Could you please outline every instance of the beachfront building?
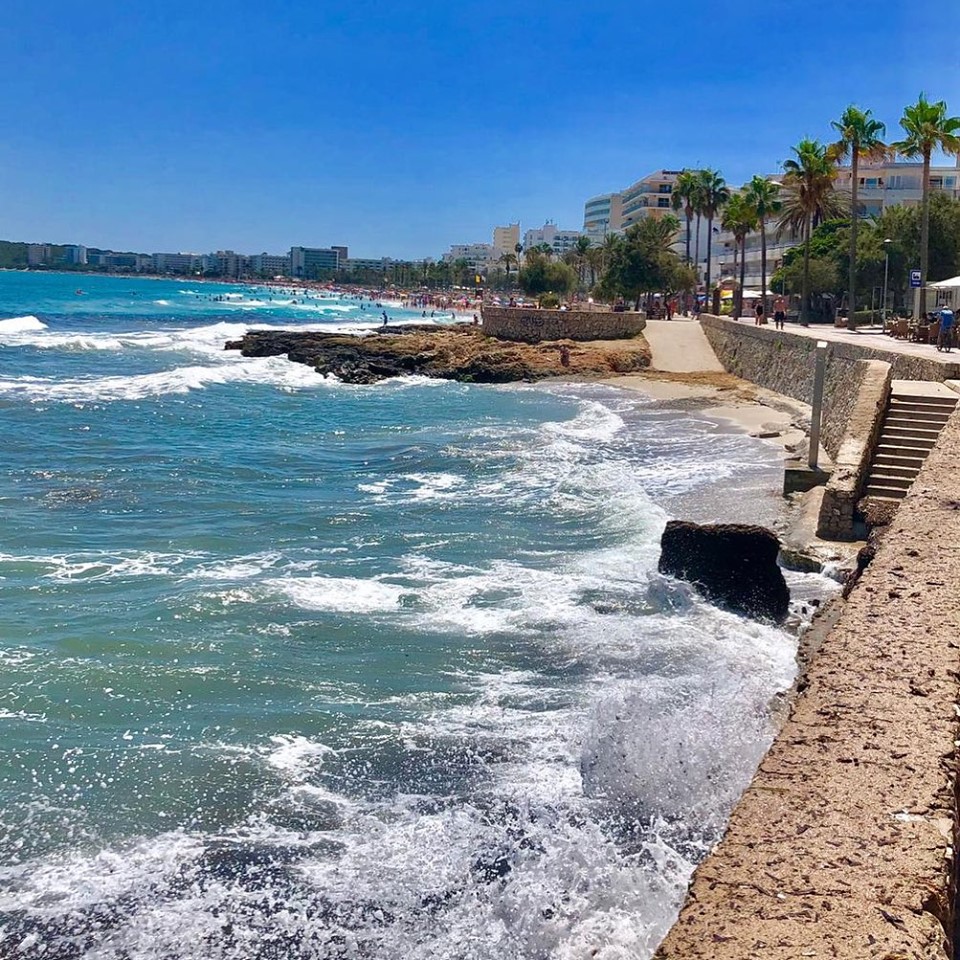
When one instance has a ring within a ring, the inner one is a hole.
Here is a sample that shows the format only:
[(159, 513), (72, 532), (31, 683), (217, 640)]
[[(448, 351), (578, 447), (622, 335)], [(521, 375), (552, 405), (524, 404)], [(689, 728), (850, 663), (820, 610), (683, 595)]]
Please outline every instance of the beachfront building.
[(249, 256), (249, 272), (255, 276), (270, 277), (290, 275), (290, 257), (286, 255), (273, 255), (266, 252)]
[(299, 246), (290, 248), (290, 275), (296, 278), (313, 279), (334, 273), (340, 268), (340, 254), (339, 249), (347, 248), (310, 248)]
[(545, 244), (549, 245), (553, 250), (555, 256), (560, 257), (565, 253), (575, 248), (578, 240), (582, 235), (581, 231), (575, 230), (561, 230), (553, 223), (548, 221), (543, 227), (526, 231), (524, 235), (523, 248), (527, 250)]
[(590, 239), (592, 244), (601, 245), (608, 234), (615, 234), (621, 232), (623, 215), (622, 196), (619, 192), (600, 195), (587, 200), (584, 206), (584, 220), (582, 234)]
[(452, 244), (448, 252), (443, 254), (443, 261), (453, 263), (459, 260), (465, 261), (470, 269), (478, 273), (483, 273), (496, 268), (500, 254), (492, 244), (479, 243), (471, 244)]
[[(861, 218), (874, 217), (894, 206), (919, 206), (922, 199), (922, 163), (902, 162), (870, 162), (861, 160), (858, 169), (858, 200)], [(733, 277), (735, 242), (731, 233), (721, 230), (714, 234), (711, 276), (718, 279)], [(767, 281), (782, 265), (784, 254), (802, 241), (788, 232), (778, 239), (775, 220), (771, 220), (767, 228)], [(761, 239), (759, 233), (751, 233), (746, 240), (744, 289), (759, 291), (761, 280)], [(943, 193), (960, 200), (960, 170), (955, 166), (937, 166), (930, 169), (930, 188)], [(850, 192), (852, 168), (846, 165), (839, 168), (836, 183), (837, 190)], [(705, 247), (701, 243), (701, 274), (705, 268), (704, 255)], [(783, 175), (770, 175), (768, 179), (779, 182)]]
[(202, 268), (203, 259), (200, 255), (191, 253), (154, 253), (151, 258), (151, 264), (152, 272), (159, 274), (167, 274), (186, 275), (198, 273)]
[(674, 213), (672, 209), (672, 195), (674, 186), (681, 170), (658, 170), (636, 181), (621, 193), (622, 213), (622, 229), (626, 229), (646, 217), (660, 218), (666, 215)]
[(505, 254), (515, 255), (516, 245), (520, 242), (520, 224), (518, 222), (504, 226), (498, 226), (494, 228), (493, 235), (493, 246), (498, 258)]

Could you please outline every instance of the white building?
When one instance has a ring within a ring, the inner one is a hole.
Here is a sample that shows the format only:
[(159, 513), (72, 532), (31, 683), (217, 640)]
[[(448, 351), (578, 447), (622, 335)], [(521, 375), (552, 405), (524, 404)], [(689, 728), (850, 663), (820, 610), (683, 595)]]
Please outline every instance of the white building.
[(573, 230), (561, 230), (551, 222), (546, 222), (543, 227), (526, 231), (523, 244), (524, 250), (528, 250), (546, 243), (552, 248), (556, 256), (560, 257), (568, 251), (576, 247), (577, 242), (582, 235), (581, 231)]
[(264, 252), (250, 256), (250, 272), (259, 276), (290, 276), (290, 257), (286, 255), (275, 255)]
[(453, 244), (445, 255), (441, 258), (446, 262), (452, 263), (458, 260), (465, 260), (470, 269), (481, 273), (497, 268), (500, 254), (492, 244), (479, 243), (471, 244)]
[(615, 234), (620, 232), (622, 228), (622, 195), (618, 193), (610, 193), (593, 197), (585, 202), (584, 211), (583, 235), (589, 238), (594, 245), (600, 245), (608, 234)]
[[(870, 163), (861, 160), (858, 170), (858, 202), (862, 219), (874, 217), (894, 206), (919, 206), (922, 200), (922, 164), (910, 162)], [(711, 276), (715, 279), (734, 276), (734, 252), (735, 242), (731, 233), (720, 230), (713, 239)], [(773, 273), (781, 267), (785, 253), (803, 241), (787, 232), (781, 238), (777, 237), (776, 219), (772, 219), (767, 226), (767, 272), (768, 284)], [(759, 290), (761, 282), (761, 238), (759, 232), (748, 235), (745, 246), (745, 288)], [(930, 169), (930, 188), (943, 193), (960, 200), (960, 170), (955, 166), (937, 166)], [(838, 190), (849, 192), (851, 187), (852, 168), (847, 165), (839, 168), (836, 184)], [(767, 178), (779, 183), (783, 175), (772, 175)], [(705, 255), (705, 248), (701, 247), (701, 261)], [(701, 263), (701, 273), (705, 272), (705, 263)], [(736, 276), (739, 281), (739, 261)]]
[(199, 254), (185, 253), (153, 253), (152, 258), (152, 270), (158, 274), (176, 274), (183, 275), (196, 273), (203, 268), (203, 259)]

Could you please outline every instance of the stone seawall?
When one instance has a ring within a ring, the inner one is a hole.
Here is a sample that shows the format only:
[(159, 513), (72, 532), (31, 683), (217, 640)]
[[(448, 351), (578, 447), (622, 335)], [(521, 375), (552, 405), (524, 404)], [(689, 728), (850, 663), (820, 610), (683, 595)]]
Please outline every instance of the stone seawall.
[(568, 339), (577, 341), (630, 339), (641, 333), (646, 325), (645, 319), (638, 313), (615, 313), (611, 311), (575, 310), (568, 311), (494, 307), (485, 306), (482, 310), (482, 329), (485, 334), (499, 339), (531, 343)]
[(801, 682), (788, 719), (734, 811), (722, 842), (697, 870), (679, 919), (656, 954), (657, 960), (797, 960), (816, 956), (844, 960), (953, 957), (957, 812), (958, 670), (960, 666), (960, 505), (956, 479), (960, 474), (960, 413), (953, 414), (860, 581), (855, 586)]
[(826, 486), (821, 506), (816, 536), (826, 539), (850, 541), (856, 539), (854, 519), (857, 503), (864, 489), (873, 451), (880, 433), (891, 387), (891, 363), (875, 360), (858, 360), (856, 364), (860, 387), (838, 450), (834, 458), (834, 469)]
[[(815, 339), (773, 329), (704, 314), (701, 318), (701, 325), (719, 360), (727, 371), (773, 391), (810, 403), (812, 392)], [(877, 360), (890, 363), (892, 379), (942, 380), (960, 375), (960, 364), (950, 365), (919, 357), (896, 354), (857, 344), (829, 342), (821, 442), (831, 457), (836, 457), (850, 416), (857, 401), (863, 370), (856, 365), (858, 360)]]

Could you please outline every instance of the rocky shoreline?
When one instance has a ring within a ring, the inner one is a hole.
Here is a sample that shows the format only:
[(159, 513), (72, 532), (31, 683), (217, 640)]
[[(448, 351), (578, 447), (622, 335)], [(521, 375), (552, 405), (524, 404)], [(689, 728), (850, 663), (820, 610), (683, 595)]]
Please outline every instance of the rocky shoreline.
[(320, 374), (353, 384), (372, 384), (392, 377), (412, 375), (479, 383), (531, 382), (556, 377), (584, 376), (593, 378), (640, 371), (650, 365), (650, 349), (642, 334), (631, 339), (578, 342), (564, 340), (530, 344), (501, 340), (485, 335), (480, 327), (464, 324), (444, 326), (418, 324), (382, 327), (363, 335), (286, 330), (250, 331), (239, 340), (226, 343), (225, 350), (239, 350), (244, 357), (287, 356), (289, 360), (313, 367)]

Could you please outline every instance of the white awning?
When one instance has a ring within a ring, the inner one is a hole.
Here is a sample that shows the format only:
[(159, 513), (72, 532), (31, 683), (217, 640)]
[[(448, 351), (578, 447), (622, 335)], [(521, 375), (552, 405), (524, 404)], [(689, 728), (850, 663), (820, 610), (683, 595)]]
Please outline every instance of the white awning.
[(928, 283), (928, 287), (935, 289), (951, 289), (960, 288), (960, 276), (933, 283)]

